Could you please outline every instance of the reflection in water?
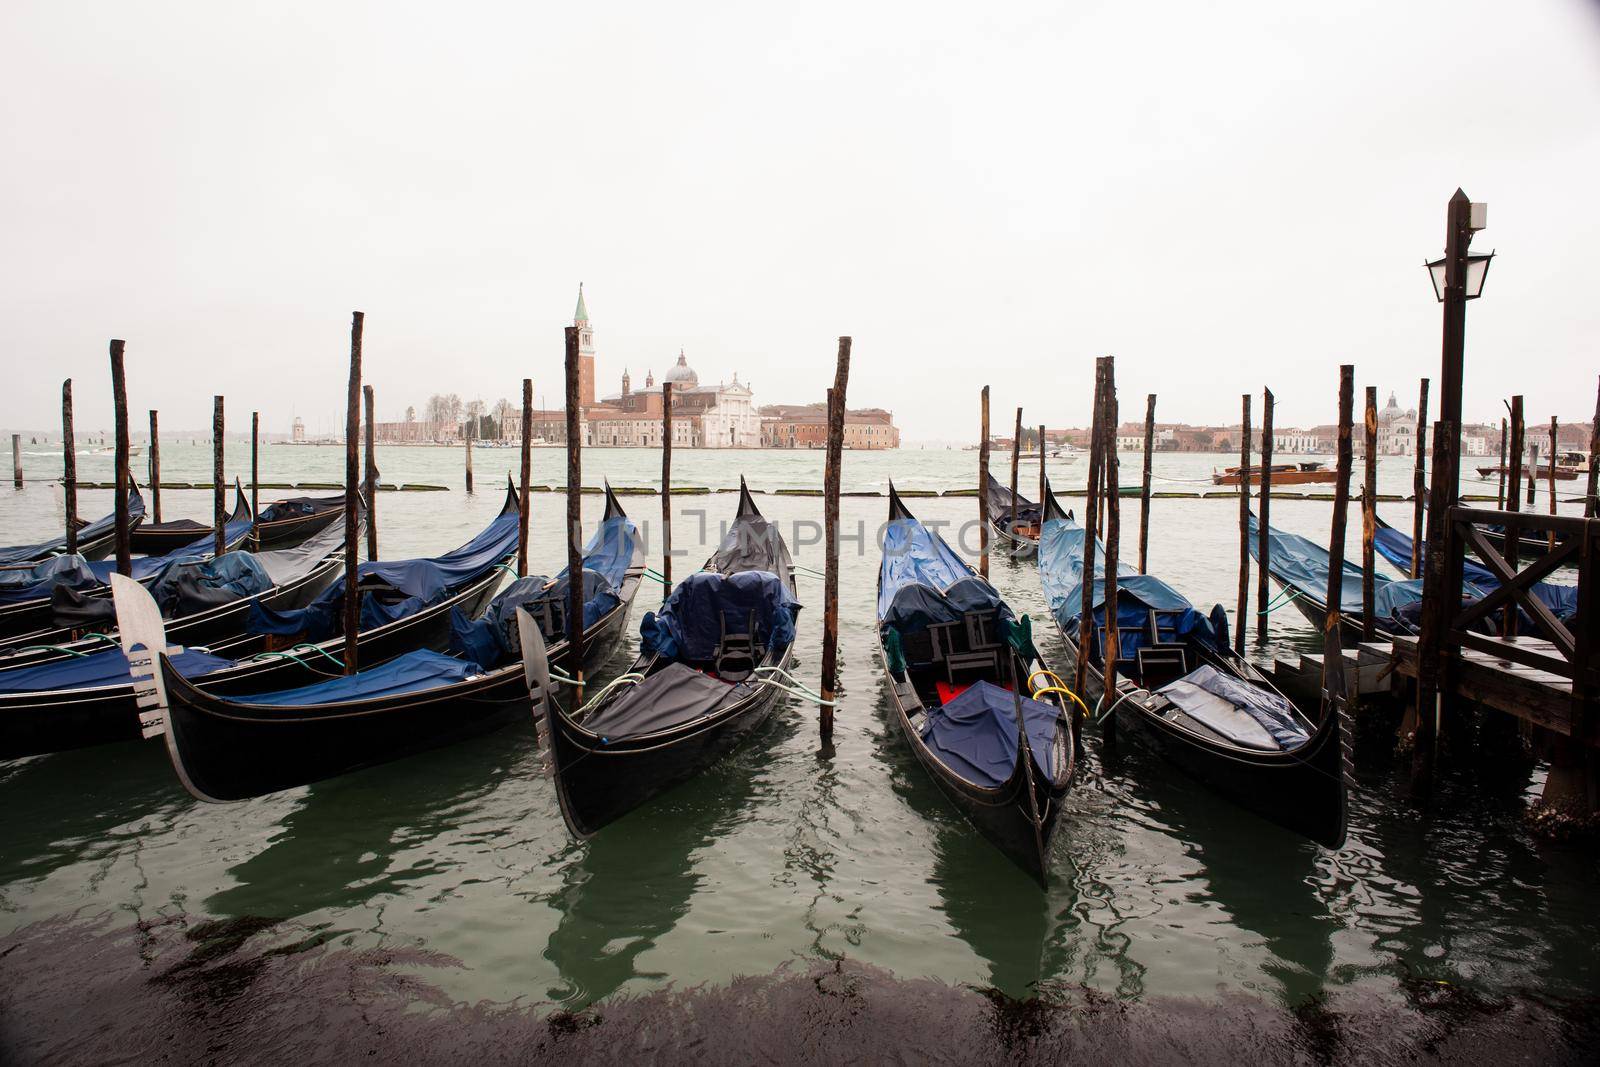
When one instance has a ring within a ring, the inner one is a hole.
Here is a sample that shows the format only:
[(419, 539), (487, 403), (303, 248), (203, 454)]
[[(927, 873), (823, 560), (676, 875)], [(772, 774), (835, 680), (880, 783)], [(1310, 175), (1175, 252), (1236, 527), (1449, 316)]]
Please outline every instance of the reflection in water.
[[(396, 863), (403, 854), (451, 833), (485, 796), (496, 789), (515, 763), (526, 762), (532, 747), (532, 732), (515, 725), (496, 733), (306, 787), (297, 808), (285, 815), (267, 847), (228, 869), (236, 884), (211, 895), (205, 902), (208, 912), (227, 917), (300, 915), (323, 909), (347, 909), (405, 891), (440, 874), (442, 865), (436, 853), (403, 867)], [(450, 866), (471, 858), (466, 850), (459, 850)]]
[(1332, 864), (1332, 854), (1265, 820), (1242, 811), (1198, 782), (1176, 773), (1156, 754), (1125, 745), (1117, 770), (1134, 782), (1148, 801), (1150, 816), (1182, 843), (1199, 870), (1188, 892), (1191, 901), (1215, 903), (1237, 926), (1261, 935), (1269, 953), (1262, 970), (1278, 982), (1281, 1001), (1292, 1007), (1323, 991), (1334, 957), (1332, 938), (1340, 923), (1323, 898), (1318, 868)]
[(1042, 894), (1037, 883), (1001, 853), (962, 817), (914, 758), (894, 720), (895, 712), (883, 686), (876, 693), (879, 756), (890, 772), (890, 785), (904, 803), (933, 828), (931, 877), (944, 914), (957, 936), (988, 966), (990, 986), (1010, 996), (1023, 997), (1034, 994), (1044, 973), (1043, 958), (1054, 914), (1071, 907), (1071, 889), (1061, 890), (1061, 848), (1055, 849), (1056, 871), (1051, 894)]
[(174, 775), (164, 747), (159, 741), (108, 745), (0, 764), (0, 808), (4, 830), (0, 848), (0, 888), (12, 882), (43, 878), (55, 870), (81, 862), (115, 857), (126, 847), (136, 847), (150, 817), (166, 817), (192, 804)]
[(738, 750), (698, 776), (612, 824), (586, 842), (572, 847), (573, 860), (560, 871), (561, 885), (549, 902), (561, 915), (548, 940), (543, 956), (556, 967), (562, 982), (548, 990), (548, 998), (576, 1011), (613, 993), (635, 978), (667, 979), (669, 974), (639, 970), (638, 959), (676, 926), (705, 877), (695, 858), (696, 851), (715, 842), (747, 816), (743, 809), (753, 794), (758, 754), (769, 751), (774, 723)]

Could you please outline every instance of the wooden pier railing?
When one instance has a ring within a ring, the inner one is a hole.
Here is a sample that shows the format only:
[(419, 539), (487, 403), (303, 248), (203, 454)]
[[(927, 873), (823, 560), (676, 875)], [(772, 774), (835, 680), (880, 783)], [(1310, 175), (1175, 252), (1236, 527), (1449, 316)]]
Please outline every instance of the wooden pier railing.
[[(1600, 519), (1450, 507), (1446, 526), (1447, 588), (1460, 588), (1463, 557), (1469, 552), (1499, 579), (1499, 588), (1473, 600), (1451, 597), (1444, 610), (1443, 658), (1445, 691), (1460, 690), (1453, 677), (1464, 650), (1472, 650), (1562, 679), (1571, 684), (1570, 730), (1573, 737), (1594, 744), (1600, 703)], [(1568, 622), (1561, 621), (1533, 593), (1534, 586), (1563, 566), (1576, 565), (1578, 575), (1576, 615)], [(1504, 608), (1515, 618), (1518, 609), (1534, 621), (1539, 633), (1533, 641), (1483, 632), (1492, 615)], [(1517, 564), (1519, 541), (1541, 553), (1524, 565)], [(1484, 526), (1503, 529), (1503, 553), (1485, 534)]]

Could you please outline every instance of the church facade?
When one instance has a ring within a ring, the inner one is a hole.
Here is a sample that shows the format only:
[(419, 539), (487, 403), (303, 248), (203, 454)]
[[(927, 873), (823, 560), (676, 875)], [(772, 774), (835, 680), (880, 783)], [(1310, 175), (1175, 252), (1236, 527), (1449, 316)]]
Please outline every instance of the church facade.
[(682, 350), (658, 383), (649, 370), (641, 389), (634, 390), (630, 371), (625, 368), (620, 379), (621, 392), (601, 399), (594, 398), (595, 358), (593, 332), (581, 286), (574, 321), (580, 337), (579, 382), (586, 444), (598, 447), (659, 447), (662, 443), (663, 390), (670, 382), (673, 396), (673, 443), (675, 447), (712, 448), (753, 448), (761, 446), (761, 420), (753, 402), (753, 389), (734, 373), (732, 380), (703, 385)]

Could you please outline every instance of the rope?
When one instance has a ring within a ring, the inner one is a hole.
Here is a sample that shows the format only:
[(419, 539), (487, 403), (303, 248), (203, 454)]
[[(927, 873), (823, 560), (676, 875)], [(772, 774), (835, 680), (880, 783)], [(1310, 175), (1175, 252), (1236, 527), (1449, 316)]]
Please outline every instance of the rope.
[(14, 650), (15, 654), (34, 652), (56, 652), (78, 657), (87, 657), (90, 653), (60, 645), (31, 645), (20, 647)]
[(636, 672), (629, 672), (621, 675), (609, 682), (573, 714), (574, 718), (580, 717), (591, 710), (604, 700), (613, 690), (621, 688), (626, 685), (633, 685), (643, 681), (645, 676)]
[(495, 563), (492, 567), (504, 571), (514, 579), (519, 581), (520, 577), (515, 570), (506, 564), (502, 563)]
[[(19, 647), (13, 651), (18, 654), (26, 652), (57, 652), (79, 657), (88, 657), (90, 653), (64, 645), (41, 644)], [(98, 640), (117, 646), (118, 641), (102, 633), (89, 633), (82, 636), (79, 641)]]
[(765, 674), (776, 675), (791, 684), (787, 686), (765, 677), (760, 679), (761, 683), (807, 699), (819, 706), (837, 707), (837, 701), (824, 700), (818, 693), (811, 690), (787, 671), (777, 666), (756, 667), (752, 673), (758, 675)]
[(1257, 616), (1266, 616), (1288, 604), (1301, 595), (1297, 590), (1286, 586), (1266, 607), (1257, 612)]
[(333, 655), (323, 648), (317, 645), (308, 643), (299, 643), (286, 650), (262, 652), (250, 658), (250, 662), (271, 658), (287, 658), (304, 666), (311, 667), (306, 661), (293, 654), (296, 652), (313, 652), (320, 655), (339, 666), (343, 667), (343, 660)]
[[(1148, 690), (1141, 688), (1133, 688), (1116, 700), (1104, 713), (1093, 717), (1097, 726), (1103, 724), (1114, 712), (1120, 704), (1136, 694), (1153, 695)], [(1104, 694), (1096, 706), (1104, 705)]]

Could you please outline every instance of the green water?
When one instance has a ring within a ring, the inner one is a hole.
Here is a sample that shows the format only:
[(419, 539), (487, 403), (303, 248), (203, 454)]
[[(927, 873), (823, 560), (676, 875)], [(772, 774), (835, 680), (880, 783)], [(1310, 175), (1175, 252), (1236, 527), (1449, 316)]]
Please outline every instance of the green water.
[[(272, 917), (350, 947), (426, 948), (463, 964), (428, 975), (454, 998), (584, 1005), (608, 995), (711, 982), (842, 957), (912, 976), (1026, 992), (1079, 984), (1127, 998), (1247, 991), (1292, 1006), (1323, 990), (1399, 995), (1404, 976), (1564, 995), (1595, 994), (1598, 872), (1592, 853), (1541, 844), (1523, 832), (1519, 813), (1543, 781), (1540, 765), (1450, 759), (1433, 812), (1412, 810), (1381, 744), (1362, 750), (1345, 849), (1322, 851), (1219, 801), (1156, 760), (1134, 753), (1103, 774), (1095, 741), (1058, 833), (1050, 890), (1041, 892), (955, 816), (892, 730), (872, 648), (877, 531), (887, 504), (881, 497), (847, 497), (841, 590), (842, 702), (832, 751), (819, 751), (814, 706), (790, 699), (755, 741), (698, 779), (579, 845), (567, 839), (528, 729), (519, 728), (333, 781), (234, 806), (201, 806), (180, 789), (159, 744), (104, 748), (0, 764), (0, 939), (51, 916), (105, 914), (128, 922), (165, 916)], [(379, 451), (384, 480), (450, 484), (451, 493), (380, 495), (378, 516), (385, 556), (433, 553), (462, 543), (497, 511), (513, 450), (477, 451), (478, 494), (462, 493), (460, 451), (396, 447)], [(1157, 500), (1152, 509), (1151, 566), (1203, 608), (1233, 599), (1237, 573), (1237, 507), (1226, 500)], [(673, 458), (677, 484), (730, 487), (743, 472), (756, 490), (819, 484), (821, 453), (680, 452)], [(846, 455), (846, 490), (941, 489), (973, 484), (976, 453), (938, 450)], [(59, 523), (58, 454), (28, 455), (29, 487), (0, 491), (0, 542), (48, 537)], [(698, 565), (736, 504), (730, 494), (678, 498), (674, 526), (678, 573)], [(822, 568), (819, 499), (766, 495), (757, 502), (788, 536), (799, 564)], [(263, 454), (264, 480), (340, 480), (340, 450), (277, 445)], [(585, 480), (648, 486), (659, 476), (659, 453), (590, 450)], [(560, 496), (534, 496), (533, 568), (560, 567)], [(821, 583), (801, 578), (800, 675), (814, 683), (820, 647)], [(1159, 456), (1156, 488), (1200, 491), (1220, 456)], [(1032, 567), (997, 560), (993, 578), (1015, 608), (1045, 617)], [(1273, 523), (1325, 542), (1329, 511), (1325, 501), (1275, 501)], [(168, 479), (205, 478), (209, 448), (169, 443), (162, 464)], [(959, 527), (977, 514), (972, 498), (909, 500), (920, 517)], [(1274, 613), (1272, 651), (1314, 647), (1316, 637), (1296, 614)], [(167, 492), (166, 516), (209, 516), (209, 493)], [(623, 498), (658, 552), (659, 498)], [(562, 452), (535, 452), (535, 482), (561, 482)], [(1383, 491), (1409, 490), (1409, 460), (1381, 464)], [(1051, 466), (1058, 487), (1083, 481), (1083, 460)], [(81, 478), (109, 478), (110, 457), (84, 456)], [(91, 518), (106, 511), (110, 493), (85, 491), (79, 507)], [(1052, 628), (1040, 627), (1046, 658), (1063, 661)], [(1383, 504), (1387, 519), (1408, 526), (1409, 504)], [(1125, 506), (1126, 553), (1131, 553), (1138, 506)], [(633, 608), (635, 623), (659, 593), (647, 585)], [(233, 447), (229, 471), (245, 469), (245, 451)]]

